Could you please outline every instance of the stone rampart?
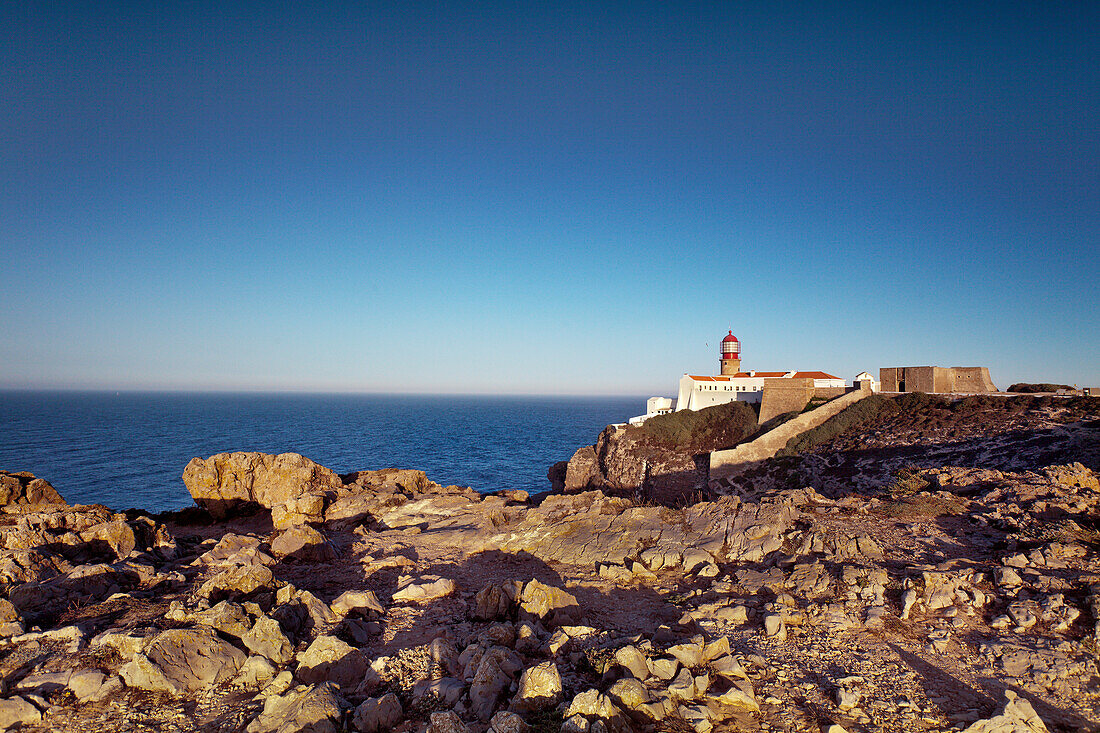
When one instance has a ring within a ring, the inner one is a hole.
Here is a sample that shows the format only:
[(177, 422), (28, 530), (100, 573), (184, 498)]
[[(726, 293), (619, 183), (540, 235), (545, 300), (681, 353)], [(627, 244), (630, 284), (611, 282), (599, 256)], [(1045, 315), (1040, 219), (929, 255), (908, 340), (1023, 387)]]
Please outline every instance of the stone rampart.
[(775, 417), (792, 412), (801, 412), (806, 406), (814, 395), (814, 380), (810, 378), (769, 378), (764, 380), (763, 394), (758, 422), (762, 425)]
[(731, 449), (711, 452), (709, 462), (709, 480), (717, 480), (737, 475), (745, 466), (772, 458), (780, 450), (785, 447), (790, 440), (806, 431), (817, 427), (841, 411), (872, 394), (868, 388), (850, 392), (809, 412), (802, 414), (748, 443), (741, 444)]

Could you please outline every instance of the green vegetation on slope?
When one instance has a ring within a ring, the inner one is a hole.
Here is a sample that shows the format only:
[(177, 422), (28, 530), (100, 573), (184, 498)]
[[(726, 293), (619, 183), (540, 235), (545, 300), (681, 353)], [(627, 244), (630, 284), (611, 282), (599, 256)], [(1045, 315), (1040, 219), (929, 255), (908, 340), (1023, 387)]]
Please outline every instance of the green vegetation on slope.
[(630, 429), (639, 431), (639, 441), (656, 446), (681, 451), (699, 452), (731, 447), (755, 433), (757, 428), (757, 413), (750, 404), (736, 401), (695, 411), (685, 410), (652, 417), (640, 426)]
[(1100, 398), (1071, 397), (1063, 398), (1047, 395), (1034, 396), (1026, 395), (1011, 397), (992, 395), (976, 395), (953, 401), (943, 396), (914, 392), (895, 397), (872, 395), (854, 404), (819, 426), (791, 439), (776, 457), (793, 456), (826, 443), (852, 429), (867, 423), (895, 418), (892, 424), (894, 430), (900, 428), (923, 431), (929, 433), (972, 421), (982, 413), (998, 412), (1016, 414), (1045, 409), (1054, 411), (1050, 419), (1063, 423), (1074, 422), (1096, 412)]
[(1046, 383), (1017, 383), (1010, 386), (1007, 391), (1013, 393), (1054, 393), (1061, 389), (1070, 390), (1074, 388), (1070, 385)]
[(777, 457), (792, 456), (813, 448), (830, 440), (852, 428), (884, 415), (902, 411), (915, 411), (947, 408), (950, 403), (944, 398), (923, 393), (908, 393), (896, 398), (887, 397), (876, 394), (859, 401), (842, 411), (819, 426), (791, 439), (784, 448), (777, 453)]

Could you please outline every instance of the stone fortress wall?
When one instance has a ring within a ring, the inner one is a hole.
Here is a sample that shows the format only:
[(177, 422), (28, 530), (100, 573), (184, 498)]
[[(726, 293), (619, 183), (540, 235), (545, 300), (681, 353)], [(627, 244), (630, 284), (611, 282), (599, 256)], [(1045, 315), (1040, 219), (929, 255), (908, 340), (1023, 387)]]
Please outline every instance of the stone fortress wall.
[(998, 391), (992, 381), (987, 367), (955, 367), (947, 368), (931, 366), (918, 366), (916, 367), (896, 367), (880, 369), (881, 391), (886, 392), (964, 393), (989, 393)]
[(764, 382), (760, 411), (758, 421), (761, 425), (778, 416), (791, 412), (801, 412), (815, 394), (814, 378), (767, 378)]

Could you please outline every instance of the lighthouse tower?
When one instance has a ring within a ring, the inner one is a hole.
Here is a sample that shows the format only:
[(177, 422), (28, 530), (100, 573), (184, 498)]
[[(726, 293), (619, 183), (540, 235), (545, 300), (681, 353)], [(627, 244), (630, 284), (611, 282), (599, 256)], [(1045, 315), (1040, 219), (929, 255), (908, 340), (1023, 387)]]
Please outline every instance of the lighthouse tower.
[(729, 330), (729, 334), (723, 338), (720, 347), (720, 374), (723, 376), (734, 376), (739, 372), (741, 360), (741, 351), (740, 344), (737, 338)]

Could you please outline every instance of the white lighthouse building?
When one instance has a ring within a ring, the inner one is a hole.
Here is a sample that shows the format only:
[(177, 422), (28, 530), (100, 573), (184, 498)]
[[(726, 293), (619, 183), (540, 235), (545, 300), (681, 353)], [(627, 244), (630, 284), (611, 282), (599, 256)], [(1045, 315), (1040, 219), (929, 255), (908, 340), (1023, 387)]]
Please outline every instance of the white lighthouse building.
[(813, 380), (813, 388), (823, 393), (847, 388), (845, 380), (822, 371), (740, 371), (742, 353), (740, 342), (730, 331), (720, 344), (720, 364), (719, 375), (713, 376), (685, 374), (681, 377), (675, 405), (670, 398), (653, 397), (647, 400), (647, 414), (630, 419), (631, 424), (639, 424), (653, 415), (683, 410), (697, 410), (734, 401), (761, 403), (765, 387), (765, 380), (784, 379)]

